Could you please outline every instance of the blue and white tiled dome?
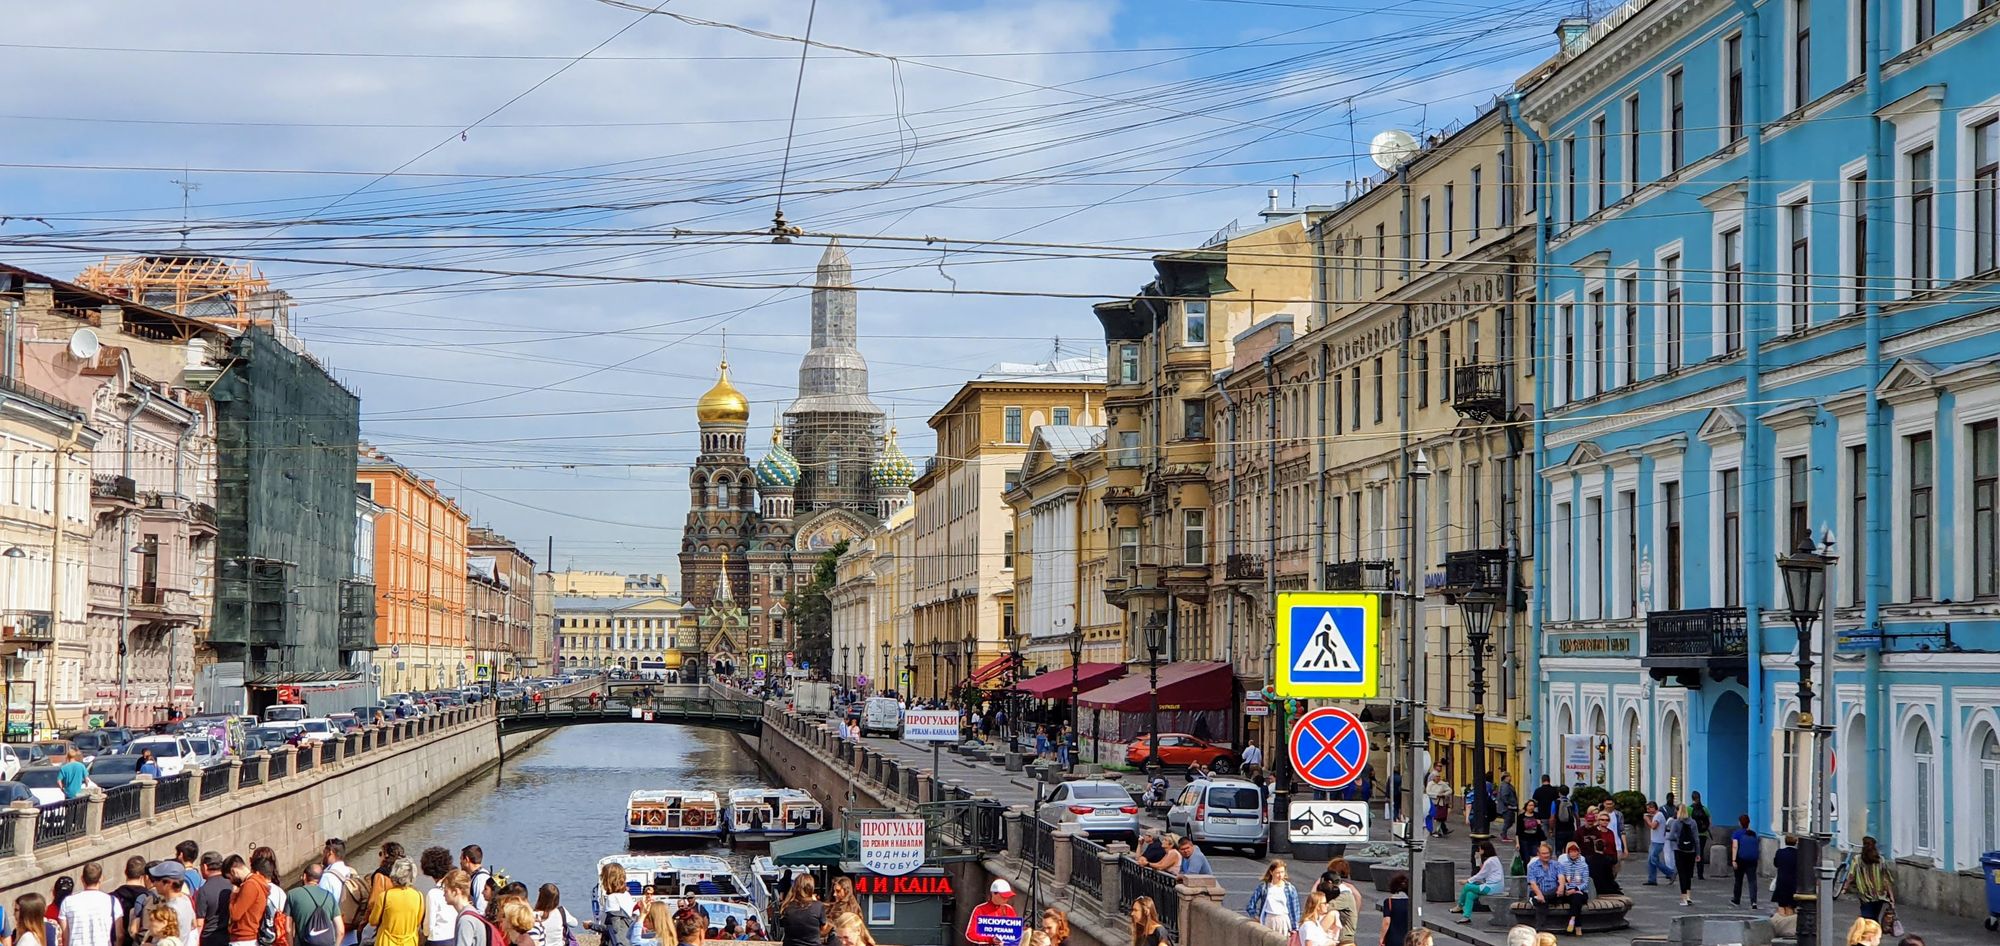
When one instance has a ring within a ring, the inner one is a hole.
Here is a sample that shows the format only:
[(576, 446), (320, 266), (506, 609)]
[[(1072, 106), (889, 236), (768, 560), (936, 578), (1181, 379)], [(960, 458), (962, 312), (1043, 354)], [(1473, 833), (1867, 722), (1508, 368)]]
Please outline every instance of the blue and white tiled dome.
[(920, 473), (914, 462), (901, 451), (896, 442), (896, 431), (891, 428), (878, 455), (870, 467), (870, 475), (874, 487), (879, 490), (907, 490)]
[(754, 472), (758, 486), (762, 488), (794, 488), (800, 479), (801, 471), (798, 461), (783, 444), (780, 430), (774, 425), (771, 447), (764, 457), (755, 465)]

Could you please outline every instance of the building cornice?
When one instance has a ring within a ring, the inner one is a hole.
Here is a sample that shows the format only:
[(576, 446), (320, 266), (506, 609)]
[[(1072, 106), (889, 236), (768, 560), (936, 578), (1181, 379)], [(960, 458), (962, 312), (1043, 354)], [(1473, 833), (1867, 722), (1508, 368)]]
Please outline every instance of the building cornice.
[(1699, 25), (1729, 7), (1729, 0), (1634, 0), (1604, 17), (1591, 30), (1604, 33), (1585, 37), (1588, 45), (1551, 73), (1525, 100), (1522, 113), (1545, 130), (1551, 123), (1618, 79), (1631, 75), (1635, 63), (1643, 62), (1693, 31)]

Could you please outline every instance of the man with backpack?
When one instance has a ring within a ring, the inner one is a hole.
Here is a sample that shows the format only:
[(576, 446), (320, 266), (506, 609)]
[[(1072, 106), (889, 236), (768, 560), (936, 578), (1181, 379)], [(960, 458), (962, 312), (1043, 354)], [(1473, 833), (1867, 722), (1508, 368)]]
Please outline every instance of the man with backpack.
[(473, 907), (470, 875), (462, 870), (449, 872), (441, 882), (447, 904), (457, 915), (453, 942), (454, 946), (506, 946), (507, 940), (503, 931)]
[(344, 936), (345, 928), (338, 897), (321, 886), (324, 870), (321, 864), (308, 863), (302, 872), (301, 883), (286, 894), (284, 911), (289, 918), (295, 935), (295, 946), (338, 946)]
[(344, 839), (336, 837), (325, 840), (322, 857), (323, 867), (319, 882), (320, 886), (335, 897), (344, 934), (338, 946), (356, 946), (366, 918), (371, 888), (369, 879), (361, 875), (344, 861), (346, 846)]
[(1577, 815), (1569, 786), (1559, 786), (1550, 817), (1550, 840), (1552, 846), (1565, 846), (1576, 837), (1577, 830)]
[(491, 871), (483, 865), (483, 851), (478, 844), (469, 844), (462, 848), (460, 854), (460, 867), (467, 874), (472, 907), (483, 913), (487, 906), (487, 897), (486, 890), (492, 878)]

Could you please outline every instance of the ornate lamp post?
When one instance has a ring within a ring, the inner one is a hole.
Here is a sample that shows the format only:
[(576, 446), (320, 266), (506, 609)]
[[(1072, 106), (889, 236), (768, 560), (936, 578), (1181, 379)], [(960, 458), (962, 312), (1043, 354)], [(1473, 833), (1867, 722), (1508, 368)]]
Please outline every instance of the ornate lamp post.
[[(1824, 855), (1832, 840), (1828, 828), (1826, 750), (1829, 727), (1820, 724), (1814, 713), (1813, 656), (1813, 623), (1821, 622), (1829, 637), (1822, 661), (1830, 664), (1832, 645), (1830, 614), (1825, 613), (1829, 575), (1836, 557), (1821, 553), (1808, 534), (1791, 555), (1777, 558), (1790, 617), (1797, 633), (1798, 701), (1794, 738), (1809, 738), (1813, 762), (1813, 805), (1809, 821), (1812, 850), (1800, 854), (1815, 870), (1816, 882), (1812, 905), (1800, 911), (1799, 946), (1818, 946), (1828, 925), (1832, 891), (1832, 875)], [(1826, 694), (1831, 709), (1831, 694)]]
[(969, 637), (962, 642), (964, 658), (964, 674), (963, 695), (965, 703), (965, 710), (969, 716), (973, 708), (975, 687), (973, 681), (976, 668), (974, 666), (977, 650), (977, 638)]
[[(1069, 643), (1069, 647), (1072, 660), (1072, 683), (1069, 702), (1071, 731), (1075, 733), (1080, 743), (1080, 708), (1078, 703), (1079, 695), (1080, 664), (1083, 642), (1081, 628), (1072, 631)], [(1069, 755), (1068, 771), (1074, 772), (1077, 752), (1071, 751)], [(1059, 738), (1065, 738), (1059, 733)]]
[(1159, 750), (1159, 717), (1158, 676), (1159, 654), (1164, 647), (1166, 632), (1166, 621), (1163, 613), (1155, 612), (1149, 617), (1145, 627), (1145, 642), (1149, 657), (1150, 721), (1148, 770), (1160, 769)]
[(901, 697), (907, 702), (913, 701), (914, 696), (913, 692), (915, 676), (918, 669), (914, 653), (915, 646), (914, 641), (905, 641), (903, 645), (904, 655), (904, 666), (908, 676), (903, 686), (899, 688)]
[(1486, 713), (1485, 702), (1486, 688), (1484, 663), (1497, 603), (1490, 592), (1479, 591), (1461, 596), (1458, 603), (1464, 618), (1471, 655), (1471, 692), (1473, 703), (1474, 751), (1472, 769), (1472, 800), (1470, 840), (1476, 845), (1480, 842), (1489, 840), (1492, 814), (1487, 784), (1489, 778), (1485, 737)]

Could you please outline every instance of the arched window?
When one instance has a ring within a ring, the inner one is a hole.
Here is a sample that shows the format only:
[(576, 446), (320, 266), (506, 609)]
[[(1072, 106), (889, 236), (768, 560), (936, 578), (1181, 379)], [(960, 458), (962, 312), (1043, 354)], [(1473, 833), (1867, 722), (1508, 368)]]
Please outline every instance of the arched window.
[(1978, 747), (1977, 788), (1981, 822), (1979, 826), (1979, 843), (1975, 849), (1981, 851), (2000, 850), (2000, 731), (1989, 725), (1984, 728), (1984, 738), (1975, 742)]
[(1907, 761), (1902, 770), (1907, 773), (1907, 782), (1898, 785), (1897, 797), (1908, 799), (1907, 811), (1910, 821), (1903, 823), (1909, 832), (1897, 840), (1908, 843), (1910, 854), (1936, 856), (1938, 850), (1936, 822), (1936, 767), (1935, 744), (1929, 721), (1921, 715), (1913, 715), (1905, 725), (1902, 746)]

